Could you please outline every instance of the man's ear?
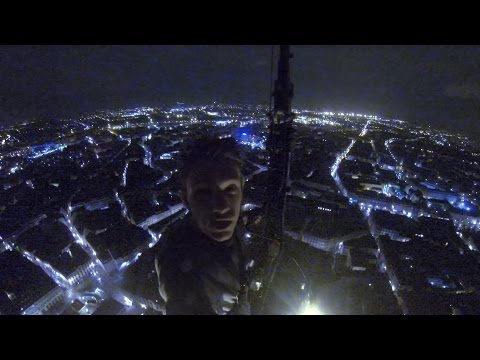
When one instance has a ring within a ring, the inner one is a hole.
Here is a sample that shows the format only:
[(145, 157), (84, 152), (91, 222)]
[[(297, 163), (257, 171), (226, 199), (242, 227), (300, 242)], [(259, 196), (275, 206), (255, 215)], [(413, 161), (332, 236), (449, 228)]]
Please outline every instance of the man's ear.
[(187, 196), (184, 190), (179, 190), (178, 194), (182, 201), (183, 205), (187, 208), (188, 208), (188, 205)]

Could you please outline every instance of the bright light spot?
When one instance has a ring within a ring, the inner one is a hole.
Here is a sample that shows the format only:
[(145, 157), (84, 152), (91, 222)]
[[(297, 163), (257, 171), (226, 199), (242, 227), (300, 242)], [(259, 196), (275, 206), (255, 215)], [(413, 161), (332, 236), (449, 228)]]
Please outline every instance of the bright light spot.
[(320, 311), (320, 309), (316, 305), (309, 303), (307, 303), (303, 308), (299, 315), (324, 315), (324, 313)]
[(124, 302), (125, 305), (129, 307), (131, 307), (133, 305), (133, 301), (128, 298), (129, 297), (124, 296), (123, 298)]

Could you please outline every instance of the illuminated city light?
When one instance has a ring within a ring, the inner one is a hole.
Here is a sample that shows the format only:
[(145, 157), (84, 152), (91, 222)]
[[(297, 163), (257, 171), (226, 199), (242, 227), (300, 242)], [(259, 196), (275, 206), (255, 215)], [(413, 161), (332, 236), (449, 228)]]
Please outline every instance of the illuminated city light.
[(33, 155), (32, 155), (28, 158), (33, 159), (35, 159), (58, 151), (63, 151), (66, 147), (66, 145), (60, 144), (47, 144), (45, 145), (37, 146), (32, 148)]
[(123, 262), (119, 268), (119, 270), (122, 270), (130, 265), (130, 262), (126, 261), (124, 262)]
[(56, 270), (48, 263), (40, 259), (31, 253), (26, 250), (22, 249), (21, 252), (23, 256), (36, 265), (40, 266), (45, 273), (59, 286), (63, 288), (68, 288), (71, 286), (65, 276)]
[(89, 244), (84, 235), (82, 236), (73, 224), (71, 217), (71, 213), (66, 211), (62, 209), (61, 213), (65, 216), (59, 221), (66, 225), (70, 231), (74, 239), (74, 242), (78, 244), (89, 254), (91, 259), (99, 266), (104, 270), (106, 269), (100, 260), (99, 260), (95, 251), (93, 247)]
[(126, 296), (123, 297), (124, 303), (126, 306), (131, 307), (133, 305), (133, 301)]

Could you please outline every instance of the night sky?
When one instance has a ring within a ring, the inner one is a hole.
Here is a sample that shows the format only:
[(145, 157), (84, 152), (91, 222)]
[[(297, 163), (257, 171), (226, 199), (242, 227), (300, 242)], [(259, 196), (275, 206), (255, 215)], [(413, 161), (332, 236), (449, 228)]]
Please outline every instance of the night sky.
[[(0, 46), (0, 126), (24, 121), (33, 118), (74, 116), (80, 113), (96, 110), (148, 105), (155, 106), (179, 101), (199, 103), (222, 102), (263, 104), (268, 103), (271, 46), (201, 45), (178, 46), (168, 45), (128, 46), (124, 45), (106, 46)], [(292, 76), (295, 87), (294, 107), (324, 110), (368, 113), (456, 130), (466, 133), (473, 132), (480, 134), (480, 46), (402, 46), (373, 46), (293, 45)]]

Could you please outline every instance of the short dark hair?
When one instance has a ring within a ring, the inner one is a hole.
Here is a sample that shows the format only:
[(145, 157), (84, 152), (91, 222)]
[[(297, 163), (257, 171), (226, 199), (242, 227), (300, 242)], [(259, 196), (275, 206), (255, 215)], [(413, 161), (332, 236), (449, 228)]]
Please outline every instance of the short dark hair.
[(179, 169), (179, 178), (181, 189), (185, 189), (185, 185), (192, 168), (200, 161), (211, 161), (227, 159), (235, 163), (238, 167), (242, 178), (243, 160), (242, 162), (240, 152), (236, 140), (230, 137), (226, 138), (211, 137), (203, 136), (205, 137), (198, 138), (187, 144), (180, 154), (179, 159), (180, 164)]

